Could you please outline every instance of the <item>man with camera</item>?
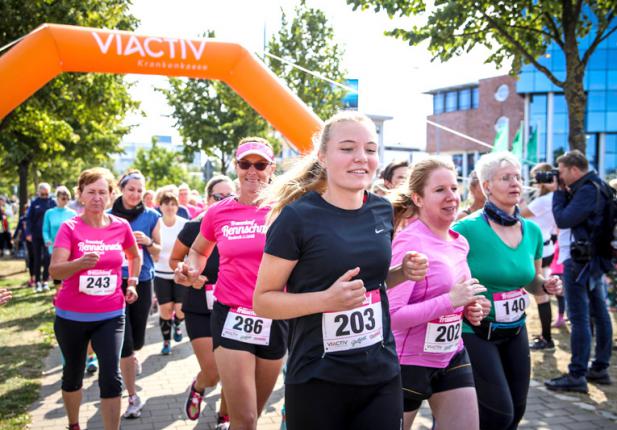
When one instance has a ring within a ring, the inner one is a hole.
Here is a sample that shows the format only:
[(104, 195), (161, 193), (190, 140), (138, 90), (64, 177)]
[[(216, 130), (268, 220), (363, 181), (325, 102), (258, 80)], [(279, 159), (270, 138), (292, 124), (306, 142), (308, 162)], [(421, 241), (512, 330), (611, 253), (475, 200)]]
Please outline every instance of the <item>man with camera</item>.
[[(603, 384), (611, 384), (608, 370), (611, 354), (612, 332), (611, 321), (607, 309), (605, 288), (601, 281), (602, 275), (611, 268), (611, 257), (602, 244), (604, 237), (613, 234), (606, 232), (608, 219), (607, 210), (611, 193), (606, 190), (607, 186), (589, 166), (587, 159), (579, 150), (572, 150), (557, 159), (559, 170), (554, 172), (554, 180), (558, 180), (559, 186), (553, 197), (553, 213), (557, 226), (561, 229), (571, 229), (571, 241), (569, 247), (559, 247), (570, 255), (564, 255), (564, 285), (568, 314), (571, 324), (571, 361), (569, 365), (569, 373), (545, 382), (548, 389), (555, 391), (565, 391), (588, 392), (587, 381)], [(590, 319), (594, 323), (596, 339), (595, 359), (589, 368), (592, 337)]]

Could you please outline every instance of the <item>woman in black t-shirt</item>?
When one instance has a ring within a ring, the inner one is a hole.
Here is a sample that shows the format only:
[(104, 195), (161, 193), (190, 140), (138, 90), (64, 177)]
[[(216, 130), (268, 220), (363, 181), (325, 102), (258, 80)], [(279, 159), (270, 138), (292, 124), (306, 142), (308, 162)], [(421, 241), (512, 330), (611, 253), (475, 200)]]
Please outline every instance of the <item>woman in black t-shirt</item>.
[[(214, 358), (210, 318), (214, 297), (213, 290), (218, 276), (219, 264), (219, 250), (215, 247), (197, 283), (188, 289), (183, 298), (182, 308), (185, 315), (185, 325), (196, 357), (200, 367), (200, 371), (191, 384), (188, 397), (185, 403), (185, 415), (191, 420), (198, 420), (201, 412), (201, 405), (206, 387), (215, 387), (219, 380), (219, 376)], [(174, 271), (177, 266), (188, 254), (191, 246), (199, 233), (200, 227), (204, 212), (195, 219), (185, 224), (176, 241), (170, 257), (170, 265)], [(226, 176), (214, 176), (206, 186), (207, 204), (209, 206), (234, 194), (234, 186), (232, 180)], [(224, 428), (229, 419), (223, 393), (221, 393), (221, 405), (217, 419), (217, 428)]]
[(426, 260), (422, 255), (411, 254), (390, 274), (392, 223), (392, 208), (386, 200), (364, 191), (370, 184), (378, 164), (376, 127), (367, 117), (354, 113), (342, 113), (330, 119), (321, 132), (317, 157), (308, 157), (271, 186), (267, 199), (272, 205), (270, 219), (276, 218), (269, 229), (254, 296), (254, 310), (258, 315), (276, 319), (288, 319), (290, 324), (285, 400), (288, 429), (399, 429), (402, 421), (402, 404), (400, 371), (391, 330), (385, 282), (392, 287), (405, 279), (422, 279), (426, 272)]

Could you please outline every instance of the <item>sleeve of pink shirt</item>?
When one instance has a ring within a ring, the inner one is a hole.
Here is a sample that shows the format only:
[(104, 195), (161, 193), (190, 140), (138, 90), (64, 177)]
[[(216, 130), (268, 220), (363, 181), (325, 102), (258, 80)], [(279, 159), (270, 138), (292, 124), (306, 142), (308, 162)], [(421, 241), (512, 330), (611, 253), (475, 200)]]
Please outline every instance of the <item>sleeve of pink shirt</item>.
[[(388, 290), (388, 298), (390, 303), (391, 325), (393, 330), (407, 329), (411, 327), (424, 324), (443, 315), (454, 312), (448, 294), (444, 294), (418, 303), (408, 303), (411, 297), (415, 288), (426, 288), (425, 282), (419, 282), (406, 281), (395, 287)], [(401, 232), (395, 239), (392, 248), (392, 254), (391, 267), (401, 264), (406, 253), (412, 249), (422, 253), (422, 241), (412, 234), (409, 234), (411, 230)]]
[(69, 227), (68, 223), (62, 223), (55, 238), (54, 247), (59, 247), (64, 248), (70, 250), (72, 249), (72, 233)]
[(200, 226), (200, 232), (202, 236), (211, 242), (215, 242), (216, 240), (215, 234), (212, 221), (213, 215), (216, 210), (216, 206), (212, 206), (206, 213), (202, 219)]

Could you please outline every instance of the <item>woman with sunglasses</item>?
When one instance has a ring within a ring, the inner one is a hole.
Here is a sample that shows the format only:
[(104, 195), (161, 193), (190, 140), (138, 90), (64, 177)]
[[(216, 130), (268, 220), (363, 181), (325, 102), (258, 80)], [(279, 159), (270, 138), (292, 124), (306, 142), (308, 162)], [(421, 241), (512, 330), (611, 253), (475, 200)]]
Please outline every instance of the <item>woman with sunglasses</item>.
[[(57, 206), (45, 212), (43, 220), (43, 238), (45, 245), (49, 248), (49, 253), (51, 256), (55, 239), (59, 229), (63, 222), (77, 215), (75, 211), (71, 209), (67, 206), (71, 198), (69, 190), (64, 186), (59, 186), (56, 190), (56, 202)], [(54, 280), (54, 285), (58, 285), (62, 282), (58, 280)]]
[(241, 140), (235, 154), (235, 167), (239, 182), (238, 197), (223, 200), (209, 208), (202, 221), (200, 231), (191, 248), (187, 263), (178, 265), (176, 271), (179, 282), (195, 286), (216, 244), (220, 255), (220, 264), (212, 313), (212, 331), (215, 359), (226, 397), (232, 429), (255, 429), (258, 417), (271, 393), (281, 368), (286, 349), (287, 322), (257, 317), (253, 311), (253, 293), (265, 242), (265, 218), (269, 209), (259, 206), (259, 194), (263, 187), (270, 182), (275, 170), (273, 150), (269, 142), (262, 138), (250, 137)]
[[(214, 357), (211, 326), (211, 313), (214, 300), (213, 291), (218, 278), (219, 262), (218, 248), (215, 245), (197, 284), (192, 289), (190, 285), (184, 295), (182, 307), (184, 312), (186, 329), (200, 368), (189, 389), (189, 393), (185, 406), (185, 415), (191, 420), (199, 419), (203, 397), (206, 388), (215, 386), (218, 382), (219, 378)], [(201, 222), (205, 211), (196, 218), (186, 223), (176, 240), (170, 259), (170, 266), (174, 269), (184, 260), (199, 233)], [(220, 201), (233, 195), (234, 189), (233, 181), (225, 175), (212, 177), (206, 186), (207, 203), (209, 207)], [(227, 409), (223, 393), (221, 393), (221, 404), (217, 419), (217, 429), (224, 429), (229, 420)]]
[(121, 368), (124, 384), (129, 394), (128, 405), (123, 417), (128, 419), (139, 418), (143, 404), (137, 393), (136, 378), (139, 366), (135, 352), (140, 350), (144, 346), (147, 321), (152, 301), (152, 297), (154, 270), (154, 260), (158, 259), (160, 251), (160, 214), (156, 211), (146, 207), (142, 200), (145, 189), (145, 177), (137, 170), (130, 170), (120, 179), (119, 184), (121, 195), (115, 201), (110, 212), (114, 215), (127, 220), (132, 228), (139, 250), (142, 262), (141, 270), (138, 276), (129, 277), (128, 269), (125, 263), (122, 271), (123, 289), (131, 282), (137, 282), (138, 300), (126, 307), (126, 324), (124, 340), (121, 353)]
[(174, 193), (167, 191), (158, 194), (156, 200), (162, 214), (160, 227), (161, 247), (158, 260), (154, 264), (155, 269), (154, 288), (159, 308), (159, 324), (163, 340), (162, 355), (171, 355), (171, 342), (172, 330), (174, 342), (180, 342), (182, 338), (181, 323), (184, 319), (184, 314), (182, 310), (182, 302), (186, 288), (174, 282), (174, 275), (173, 270), (170, 266), (170, 257), (173, 246), (179, 233), (187, 222), (185, 218), (177, 216), (179, 204), (178, 198)]

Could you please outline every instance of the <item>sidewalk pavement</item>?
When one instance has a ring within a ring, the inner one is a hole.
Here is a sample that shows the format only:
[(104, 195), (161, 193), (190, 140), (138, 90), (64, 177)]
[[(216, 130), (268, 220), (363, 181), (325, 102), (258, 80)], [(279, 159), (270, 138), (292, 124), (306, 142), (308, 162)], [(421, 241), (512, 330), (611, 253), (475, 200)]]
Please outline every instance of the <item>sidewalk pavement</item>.
[[(138, 354), (142, 364), (143, 372), (137, 379), (140, 398), (146, 403), (140, 418), (132, 420), (122, 420), (121, 426), (122, 430), (163, 430), (214, 429), (217, 404), (220, 397), (220, 386), (206, 393), (204, 411), (199, 421), (193, 422), (184, 418), (183, 407), (188, 391), (188, 386), (197, 372), (198, 367), (186, 334), (181, 342), (172, 346), (172, 354), (168, 356), (159, 355), (162, 344), (157, 316), (151, 316), (147, 330), (146, 345)], [(617, 429), (617, 417), (595, 411), (593, 405), (580, 402), (578, 398), (549, 392), (532, 380), (526, 414), (520, 425), (520, 429), (562, 430)], [(58, 348), (54, 348), (46, 360), (39, 398), (30, 408), (32, 419), (31, 430), (58, 430), (66, 428), (67, 423), (60, 392), (61, 360)], [(84, 377), (83, 398), (80, 414), (80, 423), (83, 429), (94, 430), (104, 429), (98, 409), (99, 392), (96, 375)], [(279, 430), (284, 394), (283, 378), (280, 374), (274, 390), (258, 424), (258, 430)], [(432, 422), (430, 411), (425, 402), (412, 428), (429, 430)], [(122, 398), (122, 413), (126, 409), (127, 397)]]

